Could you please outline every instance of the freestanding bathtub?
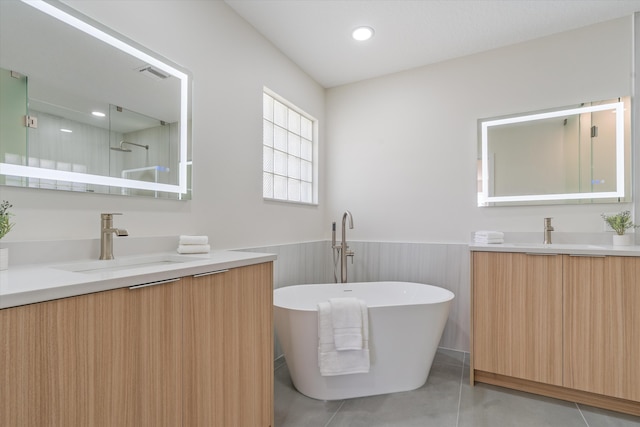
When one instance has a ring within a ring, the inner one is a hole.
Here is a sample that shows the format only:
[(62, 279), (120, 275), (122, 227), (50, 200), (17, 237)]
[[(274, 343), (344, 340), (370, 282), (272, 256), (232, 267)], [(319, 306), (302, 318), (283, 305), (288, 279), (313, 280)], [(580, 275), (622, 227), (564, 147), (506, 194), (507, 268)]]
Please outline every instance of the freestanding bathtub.
[[(297, 285), (280, 288), (274, 291), (274, 322), (278, 339), (282, 347), (292, 381), (296, 389), (306, 396), (322, 400), (335, 400), (412, 390), (420, 387), (426, 382), (449, 312), (450, 304), (454, 297), (452, 292), (436, 286), (405, 282), (361, 282), (342, 284)], [(362, 300), (368, 305), (369, 329), (370, 368), (369, 373), (332, 376), (321, 376), (318, 365), (318, 344), (317, 303), (337, 297), (354, 297)]]

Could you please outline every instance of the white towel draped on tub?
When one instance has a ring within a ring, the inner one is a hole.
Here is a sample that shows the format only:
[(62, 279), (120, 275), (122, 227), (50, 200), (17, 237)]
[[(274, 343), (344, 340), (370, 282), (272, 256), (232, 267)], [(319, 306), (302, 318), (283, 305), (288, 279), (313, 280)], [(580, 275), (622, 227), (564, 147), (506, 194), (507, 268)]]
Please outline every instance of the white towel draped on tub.
[(363, 302), (355, 298), (334, 298), (329, 301), (331, 308), (331, 317), (333, 330), (334, 342), (336, 350), (359, 350), (363, 349), (363, 310), (366, 314), (366, 306), (362, 307)]
[(368, 341), (368, 308), (364, 302), (355, 298), (336, 298), (318, 304), (318, 359), (321, 375), (329, 376), (369, 372), (370, 364)]

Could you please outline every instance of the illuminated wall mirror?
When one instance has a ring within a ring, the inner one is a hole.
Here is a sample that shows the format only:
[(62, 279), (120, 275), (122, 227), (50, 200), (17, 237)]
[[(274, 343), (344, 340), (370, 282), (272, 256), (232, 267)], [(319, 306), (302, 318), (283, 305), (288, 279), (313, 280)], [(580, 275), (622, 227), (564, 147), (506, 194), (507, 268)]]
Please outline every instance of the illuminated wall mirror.
[(0, 6), (0, 184), (25, 187), (177, 199), (187, 199), (191, 197), (190, 92), (190, 74), (182, 68), (78, 13), (60, 2), (49, 0), (2, 0)]
[(631, 142), (630, 97), (622, 97), (609, 100), (585, 103), (579, 105), (548, 110), (479, 120), (478, 206), (506, 206), (513, 205), (546, 204), (613, 203), (631, 201)]

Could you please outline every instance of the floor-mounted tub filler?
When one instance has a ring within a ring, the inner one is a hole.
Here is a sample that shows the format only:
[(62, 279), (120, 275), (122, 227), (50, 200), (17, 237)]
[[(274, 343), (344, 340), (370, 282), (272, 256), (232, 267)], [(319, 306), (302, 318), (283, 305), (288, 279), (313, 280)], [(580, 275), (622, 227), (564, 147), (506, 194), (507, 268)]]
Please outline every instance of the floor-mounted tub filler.
[[(420, 387), (426, 382), (448, 315), (454, 294), (446, 289), (430, 285), (405, 282), (362, 282), (337, 284), (299, 285), (280, 288), (274, 291), (274, 319), (277, 337), (282, 347), (292, 381), (296, 389), (306, 396), (322, 400), (335, 400), (413, 390)], [(369, 372), (331, 376), (321, 376), (318, 361), (318, 304), (336, 298), (352, 297), (364, 301), (368, 308), (368, 330), (370, 363)]]

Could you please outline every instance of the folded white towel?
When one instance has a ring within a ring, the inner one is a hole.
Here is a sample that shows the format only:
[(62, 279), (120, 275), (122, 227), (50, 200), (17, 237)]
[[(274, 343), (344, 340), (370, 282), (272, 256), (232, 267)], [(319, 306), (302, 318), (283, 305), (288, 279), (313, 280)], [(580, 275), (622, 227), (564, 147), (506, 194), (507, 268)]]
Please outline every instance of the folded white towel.
[(208, 240), (208, 236), (182, 235), (179, 238), (179, 244), (182, 245), (205, 245), (209, 243)]
[(361, 311), (362, 323), (362, 348), (358, 350), (337, 350), (335, 344), (332, 314), (332, 306), (330, 302), (322, 302), (318, 304), (318, 363), (320, 370), (321, 376), (330, 376), (370, 372), (370, 359), (368, 345), (368, 314), (366, 305), (363, 301), (359, 301)]
[(197, 245), (193, 244), (191, 245), (179, 245), (177, 249), (177, 252), (183, 254), (206, 253), (210, 252), (210, 245), (207, 244), (203, 245)]
[(331, 307), (331, 313), (334, 341), (336, 350), (359, 350), (363, 348), (363, 311), (361, 307), (361, 301), (356, 298), (348, 297), (350, 298), (333, 298), (329, 300)]
[(481, 231), (477, 231), (474, 233), (476, 238), (480, 237), (493, 238), (504, 238), (504, 233), (499, 231), (483, 230), (479, 230)]
[(479, 237), (475, 237), (474, 240), (477, 244), (478, 243), (497, 244), (504, 243), (504, 239), (500, 238), (489, 238)]

